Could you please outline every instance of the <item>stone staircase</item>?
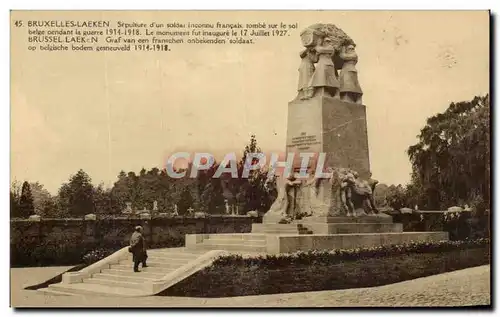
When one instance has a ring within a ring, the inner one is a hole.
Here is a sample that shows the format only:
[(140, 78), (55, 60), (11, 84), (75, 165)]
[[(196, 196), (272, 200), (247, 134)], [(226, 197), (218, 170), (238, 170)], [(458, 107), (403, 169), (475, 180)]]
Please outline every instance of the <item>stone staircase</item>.
[(254, 253), (255, 252), (266, 252), (267, 248), (266, 243), (266, 234), (205, 234), (201, 243), (196, 244), (191, 246), (193, 250), (220, 250), (244, 252)]
[(199, 249), (210, 250), (224, 250), (243, 253), (262, 253), (271, 254), (288, 253), (300, 251), (319, 250), (346, 249), (405, 243), (412, 241), (435, 241), (448, 240), (448, 232), (403, 232), (402, 224), (394, 223), (391, 216), (381, 214), (355, 217), (337, 216), (312, 217), (286, 224), (276, 223), (276, 218), (271, 221), (252, 225), (252, 232), (240, 234), (186, 234), (186, 247), (195, 250)]
[(168, 249), (153, 249), (148, 251), (148, 267), (140, 268), (140, 272), (133, 272), (132, 254), (126, 252), (113, 263), (102, 263), (101, 267), (81, 279), (69, 283), (64, 281), (64, 276), (62, 283), (53, 284), (46, 288), (41, 289), (37, 291), (51, 295), (88, 295), (133, 297), (153, 295), (176, 283), (211, 263), (219, 254), (205, 250), (197, 250), (182, 248), (170, 248)]
[(37, 291), (53, 295), (88, 295), (134, 297), (154, 295), (168, 288), (207, 266), (211, 265), (215, 259), (230, 252), (251, 256), (255, 255), (289, 253), (300, 251), (319, 250), (346, 249), (405, 243), (412, 241), (439, 241), (448, 239), (448, 232), (404, 232), (401, 224), (393, 223), (392, 217), (386, 215), (351, 217), (323, 217), (309, 218), (288, 224), (282, 224), (267, 222), (252, 225), (252, 233), (186, 234), (186, 247), (148, 250), (148, 267), (137, 273), (133, 272), (132, 258), (126, 247), (110, 256), (79, 271), (64, 274), (62, 282)]
[(306, 227), (302, 224), (298, 223), (286, 224), (264, 223), (260, 224), (252, 224), (252, 233), (276, 234), (313, 234), (313, 231)]

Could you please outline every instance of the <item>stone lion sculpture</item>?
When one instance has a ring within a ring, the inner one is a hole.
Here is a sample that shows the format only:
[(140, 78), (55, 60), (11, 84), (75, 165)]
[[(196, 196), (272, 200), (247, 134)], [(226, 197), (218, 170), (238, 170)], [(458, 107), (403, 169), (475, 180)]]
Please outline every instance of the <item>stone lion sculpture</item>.
[(373, 191), (375, 186), (378, 182), (370, 179), (369, 181), (360, 179), (357, 172), (350, 170), (345, 170), (340, 176), (341, 187), (340, 194), (341, 196), (342, 206), (347, 216), (355, 216), (371, 214), (376, 214), (378, 211), (375, 205), (373, 197)]

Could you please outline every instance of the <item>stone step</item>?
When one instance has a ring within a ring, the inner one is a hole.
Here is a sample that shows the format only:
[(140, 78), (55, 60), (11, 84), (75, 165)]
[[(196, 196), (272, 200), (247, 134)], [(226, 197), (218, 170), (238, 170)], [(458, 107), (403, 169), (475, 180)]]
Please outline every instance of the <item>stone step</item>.
[(93, 275), (92, 278), (103, 279), (132, 282), (140, 283), (153, 281), (158, 279), (157, 277), (153, 277), (145, 275), (142, 275), (145, 273), (141, 272), (138, 273), (134, 272), (127, 272), (130, 274), (126, 275), (120, 274), (98, 273)]
[(268, 223), (264, 223), (260, 224), (252, 224), (252, 228), (270, 228), (289, 229), (297, 229), (301, 227), (302, 225), (303, 224), (295, 223), (288, 224)]
[(223, 239), (221, 240), (230, 239), (236, 239), (242, 241), (266, 241), (266, 236), (263, 234), (256, 234), (248, 233), (246, 234), (209, 234), (209, 239), (214, 239), (212, 240), (219, 239)]
[[(192, 260), (197, 258), (202, 255), (200, 254), (192, 254), (180, 252), (175, 252), (177, 253), (171, 252), (149, 252), (148, 250), (148, 260), (150, 259), (152, 260), (170, 258), (181, 259)], [(130, 257), (126, 258), (132, 261), (133, 256), (128, 256)]]
[(143, 296), (147, 294), (142, 290), (130, 288), (112, 286), (99, 284), (85, 283), (66, 284), (60, 283), (49, 285), (49, 288), (56, 291), (73, 294), (84, 295), (107, 296), (114, 297), (112, 296), (129, 297)]
[(252, 233), (264, 233), (269, 231), (270, 232), (298, 232), (302, 229), (296, 228), (272, 228), (260, 227), (256, 227), (252, 229)]
[(60, 291), (52, 289), (47, 287), (48, 288), (41, 288), (36, 291), (46, 295), (61, 296), (76, 296), (79, 294), (76, 294), (69, 292)]
[[(174, 270), (179, 267), (180, 267), (180, 265), (174, 266), (168, 266), (166, 265), (162, 267), (155, 267), (151, 266), (146, 268), (141, 268), (143, 267), (139, 266), (139, 270), (143, 272), (154, 273), (162, 273), (166, 274)], [(127, 265), (123, 264), (119, 264), (119, 265), (114, 264), (109, 268), (114, 269), (128, 270), (129, 272), (133, 272), (133, 264)]]
[(205, 244), (205, 241), (209, 241), (210, 240), (206, 240), (200, 244), (196, 244), (195, 248), (199, 249), (210, 250), (221, 250), (230, 251), (253, 252), (265, 252), (268, 248), (265, 246), (248, 245), (242, 244), (219, 244), (221, 243), (213, 244)]
[(214, 239), (211, 238), (204, 240), (203, 243), (213, 245), (223, 244), (224, 245), (241, 245), (260, 246), (264, 246), (266, 245), (266, 241), (258, 240), (247, 240), (245, 241), (233, 239)]
[(93, 284), (97, 284), (115, 287), (129, 288), (134, 289), (141, 289), (142, 285), (145, 282), (136, 282), (124, 281), (106, 278), (95, 278), (93, 277), (88, 279), (84, 279), (83, 282), (84, 284), (88, 283)]
[(310, 223), (308, 224), (304, 224), (304, 227), (307, 228), (316, 234), (338, 234), (361, 233), (375, 233), (398, 232), (403, 232), (403, 228), (402, 224), (396, 223), (328, 223)]
[(305, 234), (312, 233), (312, 231), (310, 230), (305, 229), (297, 230), (293, 230), (273, 229), (269, 228), (271, 229), (265, 229), (261, 232), (266, 233), (277, 233), (296, 234)]
[[(185, 259), (187, 258), (182, 259), (171, 257), (166, 257), (158, 259), (150, 259), (149, 256), (146, 262), (148, 266), (156, 266), (161, 267), (165, 265), (169, 266), (174, 265), (183, 265), (187, 263), (193, 259)], [(120, 260), (119, 264), (128, 264), (133, 265), (132, 261), (128, 259), (122, 259), (124, 260)]]
[(339, 234), (324, 234), (302, 235), (293, 236), (277, 235), (277, 243), (269, 245), (269, 253), (291, 253), (299, 251), (319, 250), (348, 249), (370, 247), (407, 243), (413, 241), (439, 241), (448, 240), (448, 232), (391, 232), (387, 233), (361, 233)]
[(159, 279), (165, 276), (168, 272), (163, 272), (159, 273), (149, 272), (142, 271), (138, 273), (137, 272), (133, 272), (131, 268), (123, 269), (118, 269), (114, 268), (112, 269), (103, 269), (101, 273), (106, 274), (117, 275), (125, 277), (127, 276), (131, 276), (131, 274), (136, 274), (146, 278), (153, 279)]
[(392, 223), (392, 217), (388, 215), (381, 214), (377, 215), (371, 215), (354, 217), (340, 216), (328, 216), (310, 217), (306, 217), (300, 220), (295, 221), (299, 224), (316, 223)]
[(190, 249), (185, 247), (180, 247), (178, 248), (170, 248), (152, 249), (148, 250), (148, 253), (153, 252), (163, 254), (165, 253), (170, 254), (186, 254), (195, 255), (199, 256), (205, 253), (205, 251), (201, 250)]
[(295, 224), (284, 224), (267, 223), (263, 224), (252, 224), (252, 232), (257, 234), (261, 233), (267, 234), (271, 233), (274, 234), (278, 233), (291, 234), (310, 234), (313, 232), (301, 224), (293, 223)]

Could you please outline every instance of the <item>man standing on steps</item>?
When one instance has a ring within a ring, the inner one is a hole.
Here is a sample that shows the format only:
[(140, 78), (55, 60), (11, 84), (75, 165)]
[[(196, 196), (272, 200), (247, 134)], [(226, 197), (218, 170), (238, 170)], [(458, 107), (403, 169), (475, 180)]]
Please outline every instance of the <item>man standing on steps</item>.
[(134, 268), (134, 272), (139, 272), (138, 266), (141, 262), (143, 268), (147, 267), (146, 262), (148, 256), (147, 255), (146, 241), (143, 235), (143, 228), (140, 226), (136, 226), (134, 232), (131, 237), (129, 250), (133, 256)]

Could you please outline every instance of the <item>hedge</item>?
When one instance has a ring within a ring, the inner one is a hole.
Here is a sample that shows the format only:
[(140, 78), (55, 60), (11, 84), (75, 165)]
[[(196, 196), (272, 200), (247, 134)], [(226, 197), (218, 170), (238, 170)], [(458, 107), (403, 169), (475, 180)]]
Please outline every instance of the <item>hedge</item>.
[[(10, 246), (11, 267), (55, 266), (76, 265), (93, 261), (98, 260), (111, 254), (128, 245), (127, 241), (109, 242), (111, 241), (90, 243), (79, 241), (72, 241), (68, 240), (63, 243), (59, 243), (56, 241), (45, 241), (41, 244), (31, 242), (25, 242)], [(167, 248), (184, 246), (184, 239), (180, 239), (173, 237), (160, 243), (154, 243), (149, 246), (150, 249), (161, 248)]]
[(236, 255), (225, 256), (218, 259), (212, 265), (198, 272), (170, 288), (162, 292), (157, 296), (218, 297), (247, 296), (252, 295), (330, 290), (379, 286), (490, 263), (490, 247), (488, 238), (479, 240), (430, 243), (413, 243), (373, 248), (323, 251), (299, 252), (292, 254), (246, 258)]
[(252, 257), (243, 257), (237, 254), (233, 254), (220, 257), (213, 262), (213, 267), (221, 267), (235, 265), (278, 267), (289, 265), (320, 264), (327, 265), (334, 264), (343, 261), (353, 261), (365, 258), (372, 258), (392, 256), (414, 253), (433, 253), (469, 249), (479, 247), (489, 246), (490, 240), (486, 238), (481, 239), (458, 241), (420, 242), (412, 241), (408, 243), (363, 248), (324, 250), (311, 250), (305, 252), (301, 251), (293, 253)]

